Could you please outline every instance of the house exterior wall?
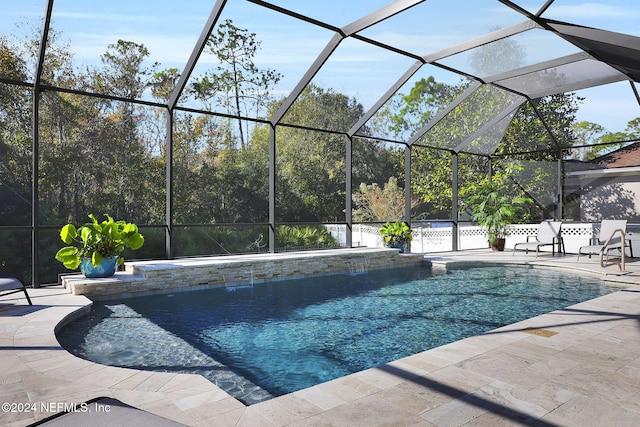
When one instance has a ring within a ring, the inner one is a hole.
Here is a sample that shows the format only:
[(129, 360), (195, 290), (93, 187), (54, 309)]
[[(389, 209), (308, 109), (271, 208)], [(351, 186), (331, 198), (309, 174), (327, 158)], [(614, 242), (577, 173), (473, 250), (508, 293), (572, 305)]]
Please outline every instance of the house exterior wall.
[(598, 222), (604, 219), (626, 219), (630, 222), (640, 222), (640, 176), (635, 175), (633, 176), (611, 176), (592, 179), (582, 178), (582, 190), (580, 198), (580, 221), (587, 222)]

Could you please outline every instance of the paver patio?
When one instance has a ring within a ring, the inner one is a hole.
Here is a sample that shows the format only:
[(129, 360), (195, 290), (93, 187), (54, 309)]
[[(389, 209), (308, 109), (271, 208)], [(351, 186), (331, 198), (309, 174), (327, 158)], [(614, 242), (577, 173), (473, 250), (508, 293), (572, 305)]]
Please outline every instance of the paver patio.
[[(55, 326), (63, 319), (91, 303), (86, 297), (72, 295), (58, 286), (30, 290), (34, 305), (29, 307), (19, 293), (0, 298), (0, 400), (3, 404), (0, 423), (5, 426), (24, 426), (57, 412), (66, 405), (84, 402), (99, 396), (113, 397), (133, 406), (190, 426), (480, 426), (519, 425), (564, 426), (640, 426), (640, 262), (628, 260), (626, 276), (602, 276), (605, 280), (619, 282), (620, 291), (418, 354), (248, 407), (242, 404), (199, 375), (141, 371), (99, 365), (75, 357), (60, 347), (54, 335)], [(568, 268), (601, 276), (603, 271), (595, 259), (576, 262), (576, 256), (515, 255), (480, 251), (426, 255), (435, 263), (461, 261), (499, 261)]]

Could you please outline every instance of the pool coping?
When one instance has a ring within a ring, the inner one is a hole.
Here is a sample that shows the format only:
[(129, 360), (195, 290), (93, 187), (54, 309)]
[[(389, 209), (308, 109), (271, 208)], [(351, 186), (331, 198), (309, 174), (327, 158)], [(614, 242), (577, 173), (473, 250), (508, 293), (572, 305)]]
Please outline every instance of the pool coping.
[[(613, 393), (615, 398), (585, 391), (577, 376), (576, 390), (536, 370), (534, 377), (545, 377), (545, 383), (531, 388), (538, 391), (538, 397), (525, 394), (536, 378), (508, 380), (493, 370), (498, 366), (509, 371), (512, 362), (524, 369), (539, 364), (561, 376), (566, 374), (561, 367), (535, 353), (561, 354), (572, 349), (577, 358), (584, 359), (574, 348), (579, 345), (586, 350), (602, 345), (586, 345), (591, 340), (601, 341), (613, 332), (625, 334), (623, 347), (640, 346), (637, 318), (640, 311), (640, 266), (631, 261), (628, 275), (604, 278), (621, 285), (621, 291), (575, 305), (570, 309), (584, 311), (585, 324), (575, 325), (573, 313), (560, 310), (500, 328), (485, 334), (462, 340), (264, 402), (246, 407), (199, 375), (152, 372), (99, 365), (73, 356), (60, 347), (55, 338), (55, 327), (91, 302), (85, 297), (71, 295), (59, 286), (30, 290), (35, 306), (22, 305), (18, 296), (2, 300), (16, 301), (15, 305), (0, 311), (0, 359), (8, 369), (1, 377), (3, 402), (83, 402), (98, 396), (114, 397), (128, 404), (188, 425), (317, 425), (343, 425), (358, 412), (362, 425), (381, 425), (388, 421), (403, 424), (445, 425), (454, 420), (460, 425), (501, 418), (512, 421), (538, 419), (593, 426), (604, 406), (624, 420), (640, 421), (640, 389), (629, 378), (640, 380), (640, 360), (635, 359), (615, 370), (625, 369), (627, 382), (620, 388), (626, 393)], [(484, 262), (576, 269), (593, 274), (603, 274), (594, 261), (577, 264), (571, 257), (507, 257), (486, 251), (426, 255), (424, 259), (436, 265)], [(7, 426), (26, 425), (51, 414), (46, 410), (16, 413), (0, 413), (0, 421)], [(599, 355), (599, 371), (608, 369), (606, 357)], [(579, 367), (560, 357), (567, 371)], [(618, 347), (609, 345), (615, 354), (615, 360), (623, 358)], [(542, 396), (537, 389), (544, 386), (554, 391)], [(552, 337), (536, 334), (553, 331)]]

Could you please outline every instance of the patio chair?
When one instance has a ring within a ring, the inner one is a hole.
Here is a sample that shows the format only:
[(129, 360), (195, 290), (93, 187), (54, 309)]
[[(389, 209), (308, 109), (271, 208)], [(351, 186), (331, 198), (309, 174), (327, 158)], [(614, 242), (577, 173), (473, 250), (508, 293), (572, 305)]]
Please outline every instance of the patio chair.
[(15, 278), (4, 278), (0, 277), (0, 292), (5, 292), (0, 294), (2, 296), (20, 292), (24, 292), (26, 298), (29, 304), (32, 305), (32, 303), (25, 286), (21, 281)]
[[(609, 251), (614, 250), (622, 251), (623, 244), (621, 236), (617, 236), (612, 238), (608, 245), (604, 245), (616, 230), (621, 230), (626, 233), (627, 220), (601, 220), (600, 229), (598, 236), (592, 239), (592, 244), (580, 247), (578, 253), (578, 261), (581, 255), (588, 255), (590, 259), (592, 254), (598, 255), (601, 251), (605, 250), (605, 255), (608, 260), (608, 255)], [(633, 257), (633, 253), (630, 240), (625, 238), (625, 242), (630, 251), (630, 256)]]
[(538, 256), (540, 247), (547, 246), (552, 246), (552, 256), (555, 256), (555, 248), (558, 244), (558, 253), (565, 253), (564, 242), (561, 235), (561, 221), (541, 221), (536, 236), (527, 236), (526, 242), (515, 243), (513, 250), (514, 255), (516, 250), (524, 250), (527, 255), (529, 250), (536, 250), (536, 257)]

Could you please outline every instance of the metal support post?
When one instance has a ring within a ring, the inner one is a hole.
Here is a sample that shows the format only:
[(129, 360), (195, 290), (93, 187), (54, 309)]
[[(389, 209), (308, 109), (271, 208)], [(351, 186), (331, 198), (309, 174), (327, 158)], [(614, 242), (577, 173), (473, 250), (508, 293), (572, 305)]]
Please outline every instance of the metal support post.
[(452, 223), (452, 251), (458, 251), (459, 231), (458, 223), (459, 217), (459, 211), (458, 207), (459, 203), (458, 198), (458, 153), (452, 152), (452, 209), (451, 213)]

